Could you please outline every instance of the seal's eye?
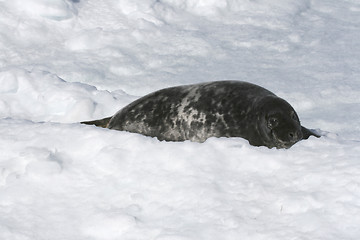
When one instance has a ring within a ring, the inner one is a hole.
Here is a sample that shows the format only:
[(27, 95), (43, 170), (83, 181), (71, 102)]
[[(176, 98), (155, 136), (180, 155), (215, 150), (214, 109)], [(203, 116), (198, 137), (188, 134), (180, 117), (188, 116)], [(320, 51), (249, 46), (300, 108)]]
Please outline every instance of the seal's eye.
[(273, 117), (270, 117), (268, 120), (268, 128), (272, 129), (278, 126), (279, 122), (277, 118)]

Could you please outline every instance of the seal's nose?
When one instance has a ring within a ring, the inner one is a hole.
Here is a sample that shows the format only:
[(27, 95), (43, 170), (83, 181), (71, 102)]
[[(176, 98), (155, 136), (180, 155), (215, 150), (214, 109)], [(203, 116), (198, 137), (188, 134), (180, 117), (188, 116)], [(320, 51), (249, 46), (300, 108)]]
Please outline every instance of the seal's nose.
[(299, 140), (300, 132), (296, 131), (294, 132), (289, 132), (288, 135), (290, 141), (297, 141)]
[(295, 136), (296, 135), (292, 132), (291, 131), (288, 135), (290, 140), (293, 140)]
[(295, 132), (289, 132), (288, 136), (290, 141), (296, 141), (298, 138), (298, 134)]

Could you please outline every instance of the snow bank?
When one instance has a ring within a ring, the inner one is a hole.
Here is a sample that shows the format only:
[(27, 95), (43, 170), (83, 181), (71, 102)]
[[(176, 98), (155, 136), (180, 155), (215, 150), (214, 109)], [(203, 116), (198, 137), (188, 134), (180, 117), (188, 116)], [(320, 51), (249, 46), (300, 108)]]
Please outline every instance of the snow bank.
[[(17, 237), (36, 239), (42, 238), (61, 239), (134, 239), (227, 239), (250, 238), (261, 239), (265, 236), (270, 239), (294, 238), (305, 239), (310, 235), (317, 239), (337, 239), (337, 233), (350, 238), (358, 235), (358, 215), (352, 215), (359, 210), (356, 201), (359, 196), (360, 169), (354, 168), (358, 160), (346, 153), (360, 154), (358, 143), (349, 141), (343, 142), (330, 138), (312, 139), (298, 143), (289, 150), (273, 150), (262, 147), (258, 148), (252, 147), (243, 139), (210, 139), (203, 144), (187, 142), (182, 143), (160, 142), (155, 139), (135, 134), (72, 124), (36, 123), (28, 121), (0, 120), (1, 150), (1, 175), (0, 202), (2, 229), (0, 236), (5, 239)], [(12, 229), (20, 230), (12, 235)]]
[(124, 106), (128, 98), (124, 93), (112, 94), (106, 91), (98, 91), (95, 87), (80, 83), (68, 83), (54, 74), (42, 71), (36, 71), (32, 72), (20, 69), (12, 69), (6, 71), (0, 72), (0, 92), (2, 96), (0, 100), (0, 117), (4, 118), (10, 116), (13, 118), (26, 119), (34, 121), (74, 122), (89, 119), (97, 118), (108, 115), (111, 116), (119, 109)]

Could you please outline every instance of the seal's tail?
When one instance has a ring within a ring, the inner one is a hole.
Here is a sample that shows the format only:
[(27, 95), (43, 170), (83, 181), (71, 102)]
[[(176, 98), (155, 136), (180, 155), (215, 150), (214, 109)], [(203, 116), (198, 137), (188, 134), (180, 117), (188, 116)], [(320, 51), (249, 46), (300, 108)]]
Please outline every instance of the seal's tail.
[(94, 125), (100, 127), (107, 128), (108, 124), (111, 121), (109, 120), (113, 117), (107, 117), (107, 118), (91, 121), (87, 121), (81, 122), (81, 124)]

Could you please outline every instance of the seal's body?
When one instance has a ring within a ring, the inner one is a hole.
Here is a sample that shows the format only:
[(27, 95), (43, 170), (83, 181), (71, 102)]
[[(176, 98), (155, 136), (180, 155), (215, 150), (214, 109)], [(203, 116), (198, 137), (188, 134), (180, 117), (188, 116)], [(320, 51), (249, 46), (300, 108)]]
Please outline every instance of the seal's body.
[(309, 130), (301, 126), (298, 116), (291, 105), (271, 92), (259, 86), (250, 83), (237, 81), (219, 81), (215, 82), (204, 83), (167, 88), (149, 94), (131, 103), (119, 111), (112, 117), (90, 122), (82, 122), (88, 124), (93, 124), (117, 130), (139, 133), (148, 136), (156, 137), (160, 140), (173, 141), (182, 141), (187, 140), (203, 142), (210, 137), (241, 137), (247, 139), (251, 145), (281, 148), (289, 148), (299, 140), (307, 138), (311, 135), (318, 136)]

